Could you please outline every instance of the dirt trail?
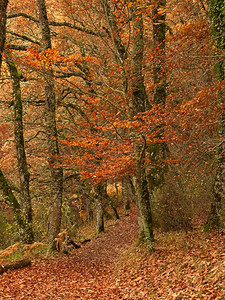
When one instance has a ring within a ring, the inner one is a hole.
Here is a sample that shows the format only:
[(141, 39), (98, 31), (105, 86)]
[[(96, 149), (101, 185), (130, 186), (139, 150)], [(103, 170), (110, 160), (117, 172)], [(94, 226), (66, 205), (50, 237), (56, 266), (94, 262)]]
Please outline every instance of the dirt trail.
[(14, 271), (8, 274), (6, 273), (0, 277), (0, 299), (74, 299), (91, 300), (97, 299), (101, 300), (120, 299), (125, 299), (117, 285), (116, 279), (113, 272), (116, 265), (121, 254), (128, 249), (134, 240), (137, 234), (136, 215), (131, 214), (114, 225), (107, 228), (105, 233), (101, 234), (96, 238), (85, 244), (82, 248), (75, 250), (73, 255), (60, 258), (42, 261), (24, 269)]

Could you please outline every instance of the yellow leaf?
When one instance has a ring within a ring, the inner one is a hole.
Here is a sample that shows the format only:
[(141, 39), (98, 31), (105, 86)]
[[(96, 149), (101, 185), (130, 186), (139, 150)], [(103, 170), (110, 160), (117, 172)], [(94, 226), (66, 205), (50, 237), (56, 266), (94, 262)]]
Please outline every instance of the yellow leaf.
[(159, 10), (158, 13), (158, 15), (160, 15), (164, 14), (167, 10), (168, 9), (162, 9), (164, 10)]

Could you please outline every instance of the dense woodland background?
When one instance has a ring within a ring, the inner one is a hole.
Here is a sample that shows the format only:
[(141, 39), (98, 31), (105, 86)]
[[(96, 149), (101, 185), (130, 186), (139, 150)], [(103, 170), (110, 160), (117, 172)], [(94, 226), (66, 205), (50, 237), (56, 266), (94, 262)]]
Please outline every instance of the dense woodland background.
[(144, 240), (149, 248), (153, 249), (154, 229), (189, 231), (196, 228), (207, 230), (224, 226), (224, 80), (225, 14), (224, 1), (184, 0), (154, 0), (150, 1), (106, 0), (57, 0), (18, 1), (10, 0), (7, 9), (6, 37), (1, 70), (0, 123), (0, 248), (5, 248), (20, 240), (25, 244), (41, 240), (53, 248), (58, 234), (66, 228), (70, 237), (76, 236), (78, 227), (87, 224), (95, 226), (98, 233), (104, 230), (104, 218), (119, 218), (121, 214), (128, 214), (130, 205), (137, 206), (138, 216), (139, 238)]

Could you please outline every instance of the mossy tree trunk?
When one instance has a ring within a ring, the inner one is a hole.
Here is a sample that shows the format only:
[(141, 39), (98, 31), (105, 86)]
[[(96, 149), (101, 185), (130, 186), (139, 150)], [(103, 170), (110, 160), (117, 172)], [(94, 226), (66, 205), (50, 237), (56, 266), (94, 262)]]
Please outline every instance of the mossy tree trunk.
[[(1, 169), (0, 170), (0, 189), (2, 192), (6, 202), (10, 205), (12, 209), (19, 228), (20, 228), (21, 234), (21, 240), (25, 242), (27, 242), (26, 237), (27, 236), (23, 234), (26, 232), (26, 222), (21, 210), (20, 204), (13, 193), (11, 188), (8, 183)], [(2, 56), (4, 49), (6, 34), (6, 19), (8, 0), (0, 0), (0, 70), (1, 68), (2, 60)], [(28, 238), (29, 242), (30, 238)]]
[(6, 34), (6, 18), (7, 12), (8, 0), (0, 0), (0, 69), (1, 71), (2, 57), (4, 49)]
[[(153, 52), (155, 53), (153, 59), (153, 80), (155, 88), (154, 87), (153, 103), (160, 106), (164, 109), (166, 102), (166, 80), (165, 57), (165, 50), (166, 28), (166, 13), (165, 15), (166, 7), (166, 0), (158, 0), (155, 4), (152, 12), (153, 18)], [(165, 159), (168, 151), (168, 148), (165, 142), (161, 142), (162, 143), (151, 144), (149, 148), (149, 155), (152, 163), (155, 167), (150, 171), (148, 176), (151, 193), (164, 182), (164, 174), (167, 167), (162, 161)], [(163, 136), (163, 125), (159, 125), (159, 131), (157, 136), (160, 141)], [(161, 13), (162, 10), (165, 13)]]
[[(138, 10), (134, 4), (132, 7), (132, 15), (134, 24), (133, 31), (133, 39), (134, 37), (132, 56), (132, 76), (131, 80), (132, 98), (132, 116), (136, 116), (138, 113), (143, 112), (149, 109), (149, 104), (148, 99), (145, 88), (143, 72), (142, 70), (143, 66), (143, 56), (144, 48), (143, 37), (144, 31), (142, 14)], [(140, 140), (136, 146), (136, 165), (135, 186), (137, 197), (138, 216), (139, 234), (139, 239), (145, 241), (149, 249), (153, 250), (152, 242), (154, 241), (151, 206), (150, 197), (147, 182), (147, 178), (146, 169), (144, 164), (144, 160), (146, 153), (146, 143), (145, 138), (146, 137), (142, 136), (143, 145)]]
[(155, 87), (154, 92), (154, 98), (153, 100), (154, 104), (160, 104), (163, 106), (165, 105), (166, 97), (166, 81), (165, 58), (165, 49), (166, 27), (165, 21), (166, 17), (166, 13), (160, 13), (166, 9), (166, 0), (158, 0), (155, 4), (152, 13), (153, 17), (153, 52), (155, 53), (153, 59), (153, 79)]
[(150, 197), (147, 180), (146, 170), (144, 165), (143, 160), (145, 156), (146, 147), (144, 144), (143, 147), (139, 146), (136, 150), (136, 156), (137, 162), (136, 169), (137, 167), (135, 178), (135, 186), (137, 198), (138, 218), (138, 226), (139, 240), (145, 242), (147, 246), (151, 251), (154, 250), (152, 242), (154, 241), (153, 224), (152, 219), (152, 215)]
[[(154, 87), (153, 102), (156, 105), (160, 105), (162, 109), (165, 107), (166, 99), (166, 81), (165, 58), (165, 49), (166, 27), (165, 23), (166, 17), (165, 13), (166, 9), (166, 0), (158, 0), (154, 5), (152, 12), (153, 26), (153, 51), (154, 55), (153, 60), (153, 80), (155, 88)], [(151, 162), (153, 166), (149, 168), (148, 177), (147, 175), (150, 197), (152, 197), (156, 189), (163, 185), (164, 181), (165, 174), (167, 167), (165, 160), (168, 153), (168, 148), (166, 142), (159, 142), (163, 139), (164, 129), (162, 124), (157, 127), (157, 131), (158, 129), (157, 137), (159, 141), (158, 143), (153, 143), (148, 146), (148, 155)], [(160, 12), (164, 11), (164, 13)]]
[[(165, 142), (154, 143), (146, 146), (145, 138), (143, 135), (143, 145), (137, 147), (136, 158), (137, 156), (137, 167), (136, 186), (138, 198), (139, 237), (147, 241), (147, 245), (151, 248), (154, 239), (152, 223), (151, 200), (154, 194), (154, 191), (162, 185), (164, 181), (164, 177), (167, 167), (164, 161), (166, 157), (168, 150), (167, 146)], [(155, 88), (153, 98), (153, 103), (164, 108), (166, 100), (166, 81), (165, 58), (165, 43), (166, 27), (165, 22), (166, 14), (161, 12), (166, 10), (166, 0), (160, 0), (155, 3), (152, 13), (153, 17), (153, 49), (155, 54), (153, 58), (153, 79)], [(144, 80), (142, 74), (143, 50), (143, 23), (142, 18), (139, 14), (134, 27), (138, 31), (135, 35), (133, 53), (134, 73), (136, 77), (135, 86), (133, 86), (133, 109), (136, 114), (142, 111), (147, 111), (150, 107), (145, 91)], [(143, 162), (146, 155), (152, 161), (152, 166), (149, 169), (147, 174)], [(157, 136), (160, 142), (163, 136), (163, 125), (159, 125)]]
[[(48, 143), (49, 161), (49, 166), (51, 174), (51, 199), (49, 216), (48, 225), (48, 239), (50, 247), (54, 247), (54, 240), (57, 236), (60, 231), (61, 223), (61, 218), (62, 214), (61, 210), (62, 204), (63, 182), (63, 171), (62, 167), (58, 167), (59, 163), (58, 159), (59, 155), (58, 135), (56, 123), (56, 106), (55, 87), (54, 82), (53, 71), (50, 65), (46, 65), (44, 72), (45, 103), (45, 123), (47, 139)], [(45, 50), (51, 49), (51, 41), (50, 30), (47, 15), (46, 6), (44, 0), (37, 0), (39, 16), (40, 23), (42, 35), (42, 45)]]
[(34, 239), (32, 227), (32, 212), (29, 183), (30, 185), (30, 175), (27, 164), (25, 149), (24, 137), (23, 122), (23, 107), (22, 103), (20, 83), (21, 75), (18, 71), (17, 68), (10, 55), (7, 55), (6, 61), (9, 69), (12, 80), (13, 93), (14, 109), (14, 130), (16, 149), (18, 166), (20, 182), (20, 204), (23, 217), (24, 221), (24, 226), (21, 227), (21, 238), (24, 243), (32, 243)]
[(15, 219), (17, 223), (21, 234), (20, 235), (22, 241), (26, 243), (27, 242), (23, 239), (23, 235), (22, 235), (25, 230), (26, 226), (25, 220), (22, 213), (20, 204), (13, 193), (13, 192), (10, 186), (1, 169), (0, 170), (0, 189), (2, 192), (5, 199), (5, 201), (12, 209), (14, 216)]
[[(138, 113), (143, 112), (150, 108), (150, 107), (144, 84), (144, 78), (142, 73), (143, 61), (143, 52), (144, 48), (143, 39), (143, 21), (141, 13), (137, 8), (137, 3), (134, 1), (131, 2), (130, 8), (132, 16), (132, 20), (134, 24), (133, 29), (133, 38), (132, 65), (131, 79), (130, 76), (130, 71), (128, 71), (124, 68), (124, 64), (128, 56), (126, 49), (120, 36), (121, 30), (117, 24), (115, 17), (107, 0), (103, 0), (101, 1), (103, 8), (110, 30), (109, 36), (113, 43), (115, 51), (114, 55), (116, 60), (121, 65), (121, 75), (122, 75), (125, 98), (128, 108), (130, 117), (135, 117)], [(149, 198), (148, 188), (146, 182), (146, 171), (144, 166), (143, 159), (139, 160), (139, 156), (143, 158), (143, 150), (141, 145), (136, 145), (137, 168), (136, 185), (135, 187), (138, 200), (139, 218), (139, 226), (140, 238), (145, 238), (148, 245), (152, 250), (153, 234), (151, 216), (151, 208)], [(129, 93), (128, 88), (129, 84), (131, 87), (131, 102), (128, 96)]]
[[(225, 145), (224, 141), (225, 133), (225, 107), (224, 96), (225, 88), (223, 87), (218, 96), (218, 105), (223, 108), (223, 110), (219, 122), (219, 128), (218, 132), (221, 140), (217, 148), (216, 164), (216, 168), (214, 184), (213, 189), (213, 200), (211, 204), (211, 210), (208, 219), (207, 223), (207, 227), (213, 228), (222, 226), (224, 224), (222, 208), (224, 208), (225, 204), (225, 154)], [(215, 45), (220, 52), (222, 52), (222, 58), (220, 53), (220, 57), (218, 62), (215, 67), (215, 71), (218, 78), (221, 81), (225, 79), (225, 14), (225, 4), (224, 0), (208, 0), (209, 16), (211, 21), (211, 25), (212, 35), (213, 36)]]

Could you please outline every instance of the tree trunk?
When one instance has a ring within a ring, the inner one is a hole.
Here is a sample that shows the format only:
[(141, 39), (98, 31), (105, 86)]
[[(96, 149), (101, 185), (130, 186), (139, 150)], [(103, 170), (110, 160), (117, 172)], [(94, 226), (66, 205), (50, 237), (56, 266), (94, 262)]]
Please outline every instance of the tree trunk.
[[(165, 58), (165, 49), (166, 27), (166, 14), (160, 12), (166, 10), (166, 0), (158, 0), (154, 7), (152, 12), (153, 16), (153, 49), (155, 54), (153, 58), (153, 78), (155, 89), (154, 87), (153, 104), (159, 105), (163, 108), (165, 107), (166, 99), (166, 81)], [(161, 161), (165, 159), (168, 149), (166, 143), (162, 142), (163, 143), (152, 144), (149, 149), (149, 155), (151, 160), (156, 167), (151, 170), (149, 176), (151, 194), (154, 189), (154, 186), (157, 187), (164, 181), (165, 164), (164, 166)], [(163, 129), (162, 124), (157, 137), (161, 139), (163, 135)]]
[[(166, 16), (164, 12), (162, 15), (160, 11), (166, 10), (166, 0), (159, 0), (155, 5), (152, 12), (153, 18), (153, 53), (155, 53), (153, 59), (153, 80), (155, 88), (154, 87), (153, 102), (154, 104), (159, 105), (163, 108), (165, 107), (166, 99), (166, 81), (165, 58), (165, 43), (166, 29), (165, 20)], [(165, 142), (159, 143), (153, 143), (149, 145), (147, 150), (149, 158), (151, 161), (151, 165), (148, 172), (147, 176), (150, 198), (152, 198), (155, 190), (161, 186), (164, 182), (165, 173), (167, 169), (167, 165), (164, 161), (168, 153), (168, 148)], [(159, 125), (157, 137), (160, 141), (163, 136), (163, 125)]]
[(8, 263), (1, 265), (0, 266), (0, 274), (4, 274), (3, 273), (8, 271), (9, 270), (13, 270), (26, 267), (31, 265), (31, 260), (27, 259), (20, 259), (22, 260), (13, 261), (15, 262)]
[(11, 188), (8, 183), (1, 169), (0, 170), (0, 189), (3, 193), (3, 195), (5, 198), (5, 202), (10, 205), (12, 209), (19, 228), (21, 228), (22, 233), (25, 226), (24, 219), (21, 210), (20, 205), (13, 193)]
[(115, 206), (114, 205), (113, 201), (111, 200), (109, 196), (108, 197), (110, 206), (113, 211), (114, 216), (116, 220), (119, 220), (120, 218), (117, 210)]
[[(144, 161), (146, 149), (146, 144), (144, 135), (142, 136), (144, 144), (142, 145), (140, 140), (138, 145), (136, 145), (136, 166), (135, 185), (137, 197), (138, 217), (139, 235), (139, 239), (145, 241), (149, 249), (152, 251), (153, 249), (152, 243), (154, 239), (152, 221), (152, 216), (150, 198), (149, 192), (147, 184), (146, 170), (144, 165)], [(144, 29), (143, 28), (143, 19), (141, 13), (137, 12), (135, 5), (132, 8), (132, 15), (134, 23), (134, 31), (133, 33), (134, 39), (132, 57), (132, 80), (131, 84), (132, 88), (132, 115), (134, 116), (141, 112), (145, 111), (149, 108), (149, 104), (145, 88), (144, 82), (144, 78), (142, 73), (143, 63), (143, 53), (144, 49), (143, 36)]]
[(94, 218), (93, 213), (93, 200), (90, 196), (87, 200), (86, 206), (86, 210), (85, 221), (89, 224), (91, 224), (92, 223)]
[[(51, 174), (51, 200), (49, 216), (48, 225), (48, 237), (49, 245), (53, 247), (54, 241), (60, 231), (61, 223), (61, 217), (62, 213), (61, 210), (62, 204), (63, 182), (63, 168), (58, 166), (59, 160), (58, 162), (59, 153), (58, 136), (56, 124), (56, 107), (55, 88), (54, 83), (53, 72), (51, 66), (46, 66), (46, 69), (44, 70), (44, 74), (45, 100), (45, 119), (46, 133), (48, 142), (49, 162), (49, 166)], [(42, 45), (45, 50), (51, 49), (51, 41), (50, 30), (47, 15), (46, 6), (44, 0), (37, 0), (39, 15), (40, 24), (42, 33)]]
[(21, 76), (17, 69), (15, 64), (9, 55), (6, 58), (12, 80), (13, 91), (14, 109), (14, 129), (16, 149), (18, 166), (20, 182), (20, 199), (21, 209), (24, 220), (25, 227), (22, 227), (21, 237), (23, 242), (27, 244), (32, 243), (34, 239), (32, 227), (32, 211), (30, 193), (29, 185), (30, 181), (30, 174), (28, 170), (25, 149), (23, 130), (23, 110), (21, 94), (20, 81)]
[(122, 182), (122, 195), (123, 207), (125, 215), (129, 215), (130, 205), (130, 191), (129, 187), (128, 176), (124, 176), (126, 177), (123, 177)]
[(148, 186), (147, 181), (147, 177), (145, 168), (143, 163), (143, 159), (145, 155), (145, 146), (142, 148), (142, 150), (140, 146), (136, 153), (137, 157), (137, 169), (135, 177), (135, 187), (137, 196), (138, 218), (138, 227), (139, 239), (140, 241), (144, 241), (150, 250), (153, 251), (154, 249), (152, 243), (154, 239), (152, 216), (150, 198)]
[(96, 223), (96, 233), (98, 234), (104, 231), (104, 220), (103, 199), (104, 187), (104, 183), (100, 183), (96, 185), (95, 188), (96, 195), (95, 196), (95, 205)]
[[(219, 123), (219, 128), (218, 132), (222, 142), (219, 145), (217, 149), (216, 164), (216, 168), (214, 184), (213, 189), (213, 200), (211, 204), (211, 209), (206, 226), (211, 228), (223, 226), (221, 225), (224, 224), (223, 216), (224, 212), (221, 211), (225, 208), (225, 154), (224, 156), (225, 148), (224, 138), (225, 134), (225, 118), (224, 93), (225, 89), (223, 87), (218, 96), (218, 105), (223, 108), (223, 109)], [(225, 4), (224, 0), (209, 0), (208, 2), (209, 14), (211, 22), (211, 26), (212, 34), (214, 38), (215, 46), (224, 53), (225, 49), (225, 25), (224, 21), (225, 17)], [(225, 56), (215, 65), (215, 71), (218, 78), (221, 81), (225, 79)]]
[(153, 79), (155, 87), (154, 92), (154, 104), (160, 104), (165, 105), (166, 97), (166, 80), (165, 59), (165, 44), (166, 30), (166, 26), (165, 22), (166, 14), (164, 13), (162, 14), (158, 11), (166, 9), (166, 0), (158, 0), (154, 7), (152, 12), (153, 16), (153, 49), (155, 54), (153, 58)]
[[(108, 202), (113, 212), (115, 219), (118, 220), (120, 219), (118, 212), (116, 208), (116, 205), (112, 198), (108, 195), (107, 190), (107, 182), (105, 182), (104, 185), (104, 192), (103, 197), (108, 200)], [(116, 183), (115, 182), (116, 196), (117, 197), (116, 201), (118, 204), (118, 188)]]
[(4, 49), (6, 34), (6, 20), (7, 10), (8, 0), (0, 0), (0, 69), (1, 71), (2, 57)]

